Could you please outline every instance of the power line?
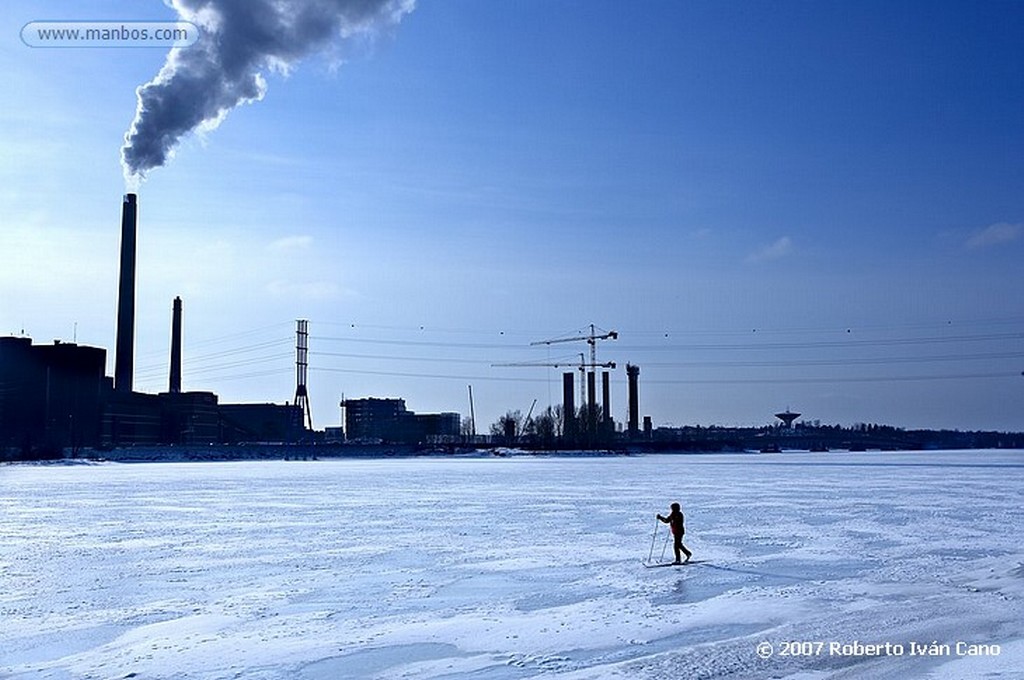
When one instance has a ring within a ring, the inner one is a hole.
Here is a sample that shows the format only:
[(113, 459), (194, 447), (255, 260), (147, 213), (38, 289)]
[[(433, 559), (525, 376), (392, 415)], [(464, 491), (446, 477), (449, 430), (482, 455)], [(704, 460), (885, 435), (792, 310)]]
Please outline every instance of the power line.
[(524, 349), (522, 344), (472, 343), (429, 341), (402, 340), (375, 338), (363, 338), (328, 336), (310, 336), (312, 340), (331, 342), (345, 342), (401, 346), (438, 347), (445, 348), (470, 349)]
[(1005, 373), (985, 373), (963, 374), (908, 376), (853, 377), (821, 377), (803, 378), (789, 377), (765, 379), (752, 378), (730, 379), (704, 379), (682, 380), (649, 379), (645, 380), (645, 384), (700, 384), (704, 385), (725, 384), (773, 384), (802, 383), (811, 384), (893, 382), (937, 381), (946, 380), (985, 379), (1005, 379), (1018, 377), (1017, 373), (1003, 372)]
[(990, 326), (1024, 325), (1024, 317), (1003, 317), (997, 318), (953, 321), (895, 324), (857, 324), (821, 326), (766, 327), (753, 325), (745, 327), (714, 329), (706, 328), (672, 329), (668, 328), (658, 329), (628, 329), (622, 334), (630, 337), (645, 336), (667, 337), (676, 336), (709, 335), (723, 336), (728, 335), (744, 335), (819, 334), (877, 332), (976, 328)]
[[(280, 322), (278, 323), (235, 332), (223, 335), (188, 342), (188, 349), (192, 350), (198, 348), (210, 346), (257, 335), (264, 336), (268, 330), (290, 326), (288, 322)], [(153, 356), (159, 356), (167, 353), (166, 349), (153, 349), (139, 355), (149, 357)], [(290, 342), (291, 338), (287, 340)]]
[(619, 345), (618, 349), (624, 351), (694, 351), (721, 350), (725, 351), (750, 350), (764, 351), (769, 350), (860, 347), (905, 346), (954, 343), (959, 342), (982, 342), (1004, 340), (1024, 340), (1024, 333), (995, 333), (982, 335), (935, 336), (915, 338), (896, 338), (865, 340), (855, 339), (840, 341), (777, 342), (760, 344), (751, 343), (733, 344), (676, 344), (654, 345)]
[(495, 329), (489, 330), (477, 328), (450, 328), (426, 325), (419, 325), (403, 326), (349, 322), (316, 321), (317, 326), (332, 326), (343, 327), (358, 331), (364, 329), (426, 333), (462, 334), (484, 336), (515, 336), (530, 337), (530, 333), (519, 331), (508, 331), (501, 329)]
[(507, 382), (529, 382), (540, 383), (546, 380), (535, 378), (520, 378), (489, 376), (476, 376), (418, 373), (336, 368), (330, 367), (310, 367), (310, 371), (366, 375), (372, 375), (392, 377), (456, 380)]
[[(653, 336), (661, 337), (674, 336), (716, 335), (785, 334), (868, 332), (975, 328), (989, 326), (1024, 325), (1024, 316), (1008, 316), (968, 319), (940, 319), (916, 323), (866, 324), (851, 323), (822, 326), (798, 326), (768, 327), (755, 324), (716, 329), (712, 328), (628, 328), (620, 333), (630, 337)], [(428, 324), (416, 325), (392, 325), (316, 320), (317, 326), (332, 326), (349, 328), (357, 331), (367, 329), (404, 332), (460, 334), (483, 336), (523, 337), (585, 335), (588, 329), (583, 327), (567, 330), (553, 331), (549, 329), (519, 330), (492, 329), (433, 326)]]
[[(277, 346), (290, 346), (292, 338), (284, 338), (267, 341), (250, 345), (197, 355), (188, 354), (187, 359), (189, 367), (211, 360), (254, 352)], [(162, 362), (147, 365), (138, 369), (137, 373), (147, 373), (153, 371), (166, 371), (166, 364)]]
[(437, 362), (440, 363), (457, 363), (481, 365), (489, 365), (493, 362), (486, 360), (479, 360), (445, 357), (400, 356), (333, 352), (329, 352), (309, 351), (310, 356), (326, 356), (344, 358), (359, 359), (401, 361)]
[[(949, 374), (945, 375), (832, 377), (811, 377), (807, 378), (789, 377), (764, 378), (714, 379), (647, 379), (644, 384), (686, 385), (695, 384), (711, 385), (716, 384), (776, 384), (799, 383), (838, 383), (901, 382), (976, 379), (1019, 378), (1019, 372), (1002, 372), (998, 373)], [(409, 378), (506, 382), (523, 382), (544, 383), (546, 379), (536, 378), (521, 378), (490, 376), (476, 376), (422, 373), (380, 371), (323, 367), (311, 367), (310, 371)]]
[[(904, 333), (911, 330), (963, 329), (965, 325), (975, 327), (1024, 324), (1024, 317), (1006, 317), (966, 322), (923, 323), (857, 328), (857, 335), (850, 329), (787, 328), (720, 331), (694, 330), (682, 332), (641, 330), (621, 333), (625, 337), (657, 337), (672, 341), (617, 345), (618, 353), (643, 352), (761, 352), (765, 351), (904, 347), (909, 349), (957, 343), (995, 343), (1024, 340), (1024, 332), (1004, 331), (916, 335)], [(464, 351), (462, 356), (400, 356), (357, 352), (310, 351), (311, 357), (408, 363), (482, 365), (495, 363), (493, 353), (523, 352), (529, 345), (525, 342), (470, 342), (441, 339), (437, 334), (462, 334), (501, 339), (536, 336), (539, 332), (488, 331), (479, 329), (317, 322), (317, 326), (345, 326), (354, 330), (370, 329), (403, 334), (407, 337), (360, 337), (353, 335), (311, 336), (317, 342)], [(215, 346), (263, 336), (267, 331), (290, 325), (278, 323), (190, 343), (188, 348), (207, 347), (213, 351), (188, 356), (186, 371), (191, 380), (203, 375), (216, 382), (287, 374), (290, 368), (230, 373), (232, 369), (258, 366), (291, 358), (291, 336), (219, 349)], [(1012, 360), (1024, 358), (1024, 352), (1005, 351), (982, 353), (946, 353), (921, 356), (850, 357), (846, 358), (655, 361), (645, 363), (651, 367), (763, 368), (855, 366), (944, 363), (949, 362)], [(645, 384), (682, 385), (870, 383), (984, 379), (1019, 377), (1019, 371), (1003, 373), (975, 372), (910, 376), (834, 376), (714, 378), (704, 379), (647, 378)], [(313, 365), (310, 371), (420, 379), (550, 384), (549, 378), (514, 377), (487, 375), (468, 376), (444, 373), (374, 370)], [(841, 333), (842, 338), (788, 341), (714, 343), (708, 342), (676, 342), (674, 336), (745, 334), (751, 336), (814, 332)], [(138, 369), (139, 380), (155, 380), (167, 370), (164, 362)], [(899, 337), (860, 337), (864, 331), (904, 331)], [(478, 360), (466, 357), (466, 350), (486, 350), (492, 355)], [(267, 353), (271, 348), (281, 348), (281, 352)]]
[(810, 360), (708, 361), (664, 362), (645, 362), (644, 366), (661, 367), (785, 367), (818, 366), (875, 365), (914, 363), (931, 363), (1024, 358), (1024, 352), (1006, 352), (1002, 353), (945, 355), (898, 357), (857, 358)]
[(239, 374), (235, 374), (224, 376), (218, 376), (215, 381), (219, 382), (237, 380), (280, 375), (291, 375), (295, 367), (290, 366), (289, 368), (277, 369)]
[[(184, 373), (190, 380), (197, 376), (214, 373), (228, 369), (244, 366), (259, 365), (281, 360), (288, 361), (292, 358), (290, 354), (277, 354), (220, 363), (197, 367), (186, 367)], [(159, 377), (160, 373), (155, 372), (137, 373), (136, 378), (152, 378)]]

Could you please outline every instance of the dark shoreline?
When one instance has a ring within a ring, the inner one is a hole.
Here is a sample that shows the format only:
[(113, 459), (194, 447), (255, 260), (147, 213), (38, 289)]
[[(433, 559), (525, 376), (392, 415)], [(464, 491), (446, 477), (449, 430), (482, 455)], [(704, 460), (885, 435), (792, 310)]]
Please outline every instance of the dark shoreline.
[(103, 463), (273, 461), (311, 461), (336, 459), (357, 460), (420, 458), (478, 458), (482, 459), (514, 457), (555, 458), (618, 458), (645, 454), (696, 455), (734, 454), (758, 457), (768, 454), (818, 454), (825, 463), (831, 453), (880, 453), (887, 452), (922, 453), (956, 450), (996, 450), (1024, 452), (1024, 447), (968, 447), (897, 449), (834, 449), (830, 451), (815, 451), (802, 448), (794, 448), (777, 451), (761, 451), (754, 449), (691, 448), (660, 446), (633, 446), (614, 449), (538, 449), (495, 447), (428, 447), (409, 445), (385, 445), (267, 444), (174, 446), (170, 445), (137, 446), (108, 449), (84, 449), (76, 452), (66, 451), (63, 456), (33, 459), (7, 459), (5, 463)]

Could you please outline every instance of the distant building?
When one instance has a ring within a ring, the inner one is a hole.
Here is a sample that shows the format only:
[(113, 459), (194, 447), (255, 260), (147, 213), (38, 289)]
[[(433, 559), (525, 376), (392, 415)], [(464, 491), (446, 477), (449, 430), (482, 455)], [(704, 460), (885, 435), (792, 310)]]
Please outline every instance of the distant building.
[(164, 392), (159, 395), (161, 402), (162, 443), (189, 445), (216, 443), (221, 440), (221, 418), (217, 395), (212, 392)]
[(221, 404), (218, 409), (220, 417), (220, 441), (227, 443), (254, 442), (277, 442), (294, 443), (303, 440), (307, 433), (303, 423), (303, 412), (299, 406), (291, 404), (255, 403), (253, 404)]
[(165, 431), (163, 412), (163, 401), (159, 395), (117, 390), (113, 388), (113, 384), (107, 378), (104, 393), (101, 427), (102, 432), (101, 443), (103, 447), (117, 447), (135, 445), (155, 445), (163, 443)]
[(415, 418), (420, 442), (425, 443), (453, 443), (459, 438), (461, 431), (461, 414), (452, 412), (445, 412), (436, 414), (415, 414)]
[(459, 413), (417, 414), (407, 409), (404, 399), (377, 398), (347, 399), (341, 403), (345, 410), (345, 430), (348, 442), (398, 443), (437, 443), (453, 441), (459, 437), (461, 418)]
[(349, 441), (405, 440), (405, 434), (400, 432), (402, 424), (408, 413), (404, 399), (363, 398), (365, 399), (349, 399), (342, 402), (345, 413), (344, 427)]

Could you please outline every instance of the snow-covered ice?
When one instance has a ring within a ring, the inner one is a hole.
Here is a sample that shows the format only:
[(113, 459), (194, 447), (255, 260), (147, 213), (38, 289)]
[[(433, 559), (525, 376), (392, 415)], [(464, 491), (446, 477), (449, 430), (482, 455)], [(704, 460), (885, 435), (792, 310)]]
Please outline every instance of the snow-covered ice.
[[(590, 458), (517, 457), (0, 467), (0, 678), (19, 678), (463, 679), (591, 678), (1023, 678), (1024, 672), (1024, 452), (974, 452), (681, 455)], [(695, 564), (647, 570), (640, 560), (663, 554), (667, 530), (654, 519), (674, 500), (682, 503)]]

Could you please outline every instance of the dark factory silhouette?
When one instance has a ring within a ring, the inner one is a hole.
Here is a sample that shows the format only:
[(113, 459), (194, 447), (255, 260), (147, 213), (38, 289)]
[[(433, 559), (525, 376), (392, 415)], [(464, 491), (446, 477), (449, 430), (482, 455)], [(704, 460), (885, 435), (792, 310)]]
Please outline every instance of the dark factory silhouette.
[(221, 404), (215, 392), (182, 390), (182, 341), (183, 303), (180, 297), (173, 299), (168, 391), (154, 395), (133, 390), (138, 212), (138, 194), (125, 194), (122, 205), (114, 376), (106, 376), (106, 349), (55, 340), (52, 345), (36, 345), (28, 337), (0, 337), (0, 448), (20, 450), (25, 453), (54, 454), (69, 450), (137, 445), (231, 443), (245, 441), (276, 442), (301, 442), (312, 434), (304, 425), (302, 408), (292, 403)]

